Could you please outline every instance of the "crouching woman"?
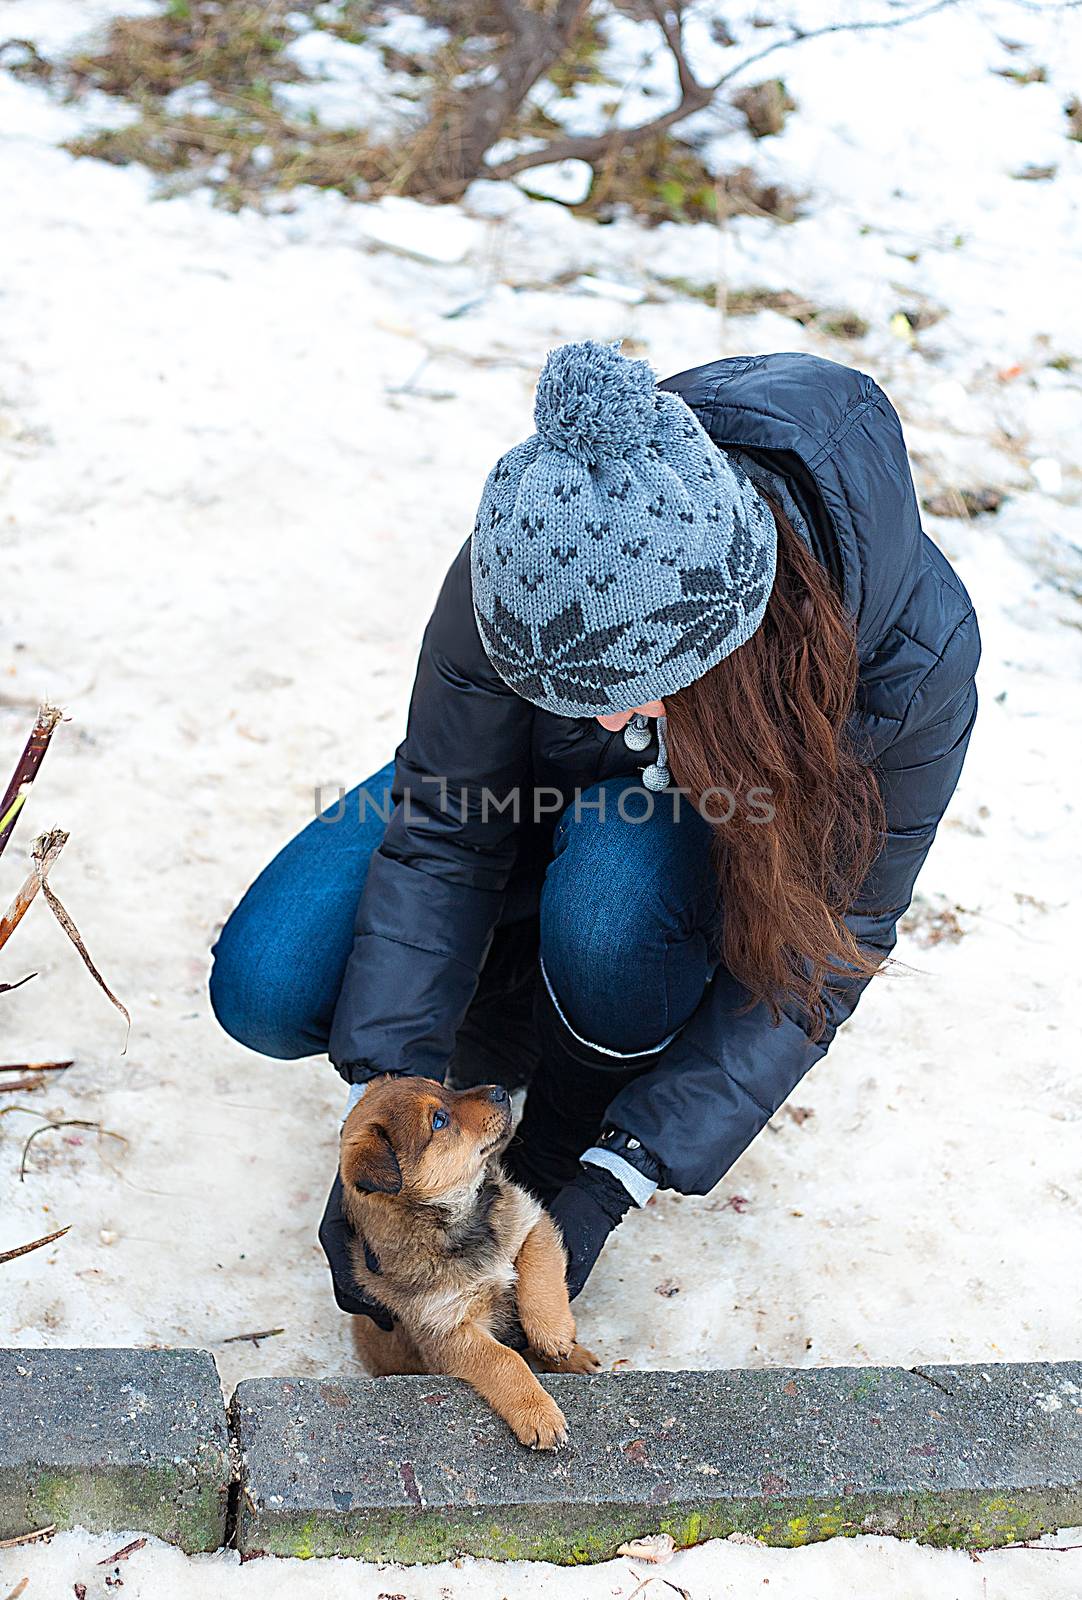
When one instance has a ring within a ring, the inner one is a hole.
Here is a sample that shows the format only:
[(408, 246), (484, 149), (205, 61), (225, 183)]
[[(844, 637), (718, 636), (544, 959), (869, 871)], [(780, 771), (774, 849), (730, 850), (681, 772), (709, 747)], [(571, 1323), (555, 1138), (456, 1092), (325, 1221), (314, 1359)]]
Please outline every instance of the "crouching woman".
[[(240, 901), (218, 942), (210, 992), (221, 1025), (253, 1049), (280, 1059), (328, 1052), (355, 1100), (377, 1074), (530, 1084), (509, 1168), (550, 1207), (565, 1236), (571, 1293), (578, 1294), (613, 1228), (659, 1186), (702, 1195), (718, 1182), (829, 1044), (886, 958), (962, 766), (976, 711), (977, 621), (962, 583), (922, 531), (899, 421), (869, 377), (806, 354), (718, 360), (657, 384), (647, 364), (591, 342), (552, 352), (537, 387), (534, 435), (502, 455), (487, 480), (471, 538), (452, 563), (422, 645), (406, 735), (395, 760), (289, 843)], [(320, 1229), (342, 1308), (384, 1318), (356, 1289), (337, 1187)]]

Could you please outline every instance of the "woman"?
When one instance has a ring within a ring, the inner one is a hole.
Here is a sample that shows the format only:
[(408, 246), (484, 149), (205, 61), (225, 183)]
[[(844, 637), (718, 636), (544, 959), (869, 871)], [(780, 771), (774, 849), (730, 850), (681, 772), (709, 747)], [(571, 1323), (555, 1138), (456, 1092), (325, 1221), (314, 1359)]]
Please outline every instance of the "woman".
[[(265, 1054), (286, 1059), (328, 1050), (355, 1099), (374, 1075), (389, 1072), (531, 1084), (510, 1168), (552, 1208), (568, 1243), (570, 1292), (577, 1295), (613, 1227), (659, 1185), (704, 1194), (717, 1183), (825, 1049), (886, 957), (962, 765), (976, 710), (977, 622), (964, 586), (922, 531), (898, 417), (870, 378), (804, 353), (716, 361), (656, 385), (648, 365), (591, 342), (553, 351), (538, 382), (535, 435), (503, 456), (488, 478), (472, 536), (451, 566), (422, 645), (406, 738), (395, 761), (289, 844), (251, 888), (221, 934), (210, 988), (218, 1019), (234, 1036)], [(384, 1318), (352, 1284), (337, 1191), (320, 1228), (342, 1308)]]

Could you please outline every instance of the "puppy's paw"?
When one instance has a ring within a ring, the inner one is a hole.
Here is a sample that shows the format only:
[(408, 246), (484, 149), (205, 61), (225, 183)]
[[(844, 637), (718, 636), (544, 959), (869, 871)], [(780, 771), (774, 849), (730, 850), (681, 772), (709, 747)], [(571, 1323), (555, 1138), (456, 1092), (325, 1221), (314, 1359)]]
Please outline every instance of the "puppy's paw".
[(567, 1436), (566, 1421), (560, 1409), (547, 1393), (538, 1384), (538, 1393), (506, 1416), (507, 1420), (521, 1443), (537, 1450), (551, 1450), (566, 1442)]
[(530, 1348), (541, 1361), (561, 1360), (569, 1356), (575, 1345), (576, 1328), (573, 1315), (565, 1301), (564, 1306), (555, 1308), (546, 1307), (543, 1313), (530, 1305), (520, 1306), (520, 1320)]
[(538, 1365), (546, 1372), (584, 1375), (600, 1371), (601, 1363), (594, 1353), (577, 1343), (573, 1343), (570, 1351), (559, 1356), (549, 1357), (537, 1354)]

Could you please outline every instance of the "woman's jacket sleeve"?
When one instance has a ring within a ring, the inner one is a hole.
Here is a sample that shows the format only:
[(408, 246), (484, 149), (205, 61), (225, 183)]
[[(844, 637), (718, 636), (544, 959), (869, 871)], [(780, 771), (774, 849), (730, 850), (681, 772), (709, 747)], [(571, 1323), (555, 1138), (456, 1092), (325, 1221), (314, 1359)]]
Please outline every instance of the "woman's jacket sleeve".
[(359, 1081), (376, 1072), (403, 1072), (441, 1078), (452, 1055), (456, 1034), (474, 994), (516, 855), (515, 795), (526, 793), (532, 721), (532, 708), (504, 685), (487, 659), (473, 619), (468, 544), (456, 559), (446, 579), (422, 645), (405, 740), (397, 752), (393, 794), (396, 805), (380, 847), (373, 855), (355, 921), (355, 936), (331, 1029), (330, 1056), (347, 1081)]

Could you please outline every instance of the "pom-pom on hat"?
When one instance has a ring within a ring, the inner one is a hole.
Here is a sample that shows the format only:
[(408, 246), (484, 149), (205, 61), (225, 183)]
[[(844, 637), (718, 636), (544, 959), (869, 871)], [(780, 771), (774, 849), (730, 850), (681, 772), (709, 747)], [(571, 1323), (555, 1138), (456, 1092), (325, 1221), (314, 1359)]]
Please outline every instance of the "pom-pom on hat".
[(534, 435), (502, 456), (487, 479), (472, 537), (473, 599), (481, 639), (498, 674), (521, 696), (559, 716), (584, 717), (626, 710), (686, 687), (748, 639), (762, 621), (776, 570), (776, 528), (772, 513), (744, 473), (714, 444), (684, 400), (658, 388), (649, 363), (621, 356), (618, 346), (590, 341), (562, 346), (549, 354), (537, 385)]
[(538, 437), (553, 450), (561, 450), (579, 460), (595, 463), (624, 455), (630, 449), (648, 444), (653, 432), (657, 391), (654, 373), (647, 362), (622, 356), (617, 346), (589, 342), (559, 347), (548, 355), (536, 389), (534, 416)]

